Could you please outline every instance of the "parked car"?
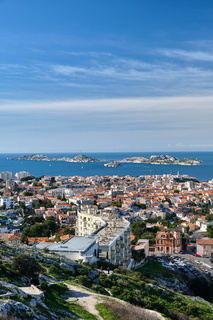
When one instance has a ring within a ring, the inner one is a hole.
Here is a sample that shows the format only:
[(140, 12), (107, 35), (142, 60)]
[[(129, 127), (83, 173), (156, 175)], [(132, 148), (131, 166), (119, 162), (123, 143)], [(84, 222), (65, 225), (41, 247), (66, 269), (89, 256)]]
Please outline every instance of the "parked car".
[(180, 250), (179, 252), (180, 254), (184, 254), (184, 250)]
[(196, 257), (200, 257), (202, 256), (196, 253), (193, 255)]

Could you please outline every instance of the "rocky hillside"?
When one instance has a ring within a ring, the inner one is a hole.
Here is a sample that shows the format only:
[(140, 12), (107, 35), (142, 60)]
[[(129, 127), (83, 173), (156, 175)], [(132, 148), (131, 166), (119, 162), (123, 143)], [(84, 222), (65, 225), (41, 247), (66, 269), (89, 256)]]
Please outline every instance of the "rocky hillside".
[[(15, 248), (1, 243), (0, 248), (1, 259), (0, 268), (1, 279), (0, 284), (0, 319), (39, 319), (44, 320), (48, 319), (59, 320), (67, 319), (104, 320), (161, 320), (165, 319), (170, 320), (196, 320), (200, 319), (207, 320), (213, 319), (213, 309), (212, 304), (200, 298), (182, 294), (179, 289), (185, 290), (183, 284), (172, 279), (168, 280), (165, 275), (161, 275), (159, 283), (147, 273), (147, 264), (145, 273), (130, 271), (123, 269), (113, 269), (112, 264), (110, 273), (105, 271), (108, 264), (102, 261), (92, 267), (88, 265), (75, 262), (45, 251), (40, 251), (27, 246)], [(160, 274), (155, 274), (156, 278), (160, 278)], [(104, 270), (99, 270), (101, 265)]]

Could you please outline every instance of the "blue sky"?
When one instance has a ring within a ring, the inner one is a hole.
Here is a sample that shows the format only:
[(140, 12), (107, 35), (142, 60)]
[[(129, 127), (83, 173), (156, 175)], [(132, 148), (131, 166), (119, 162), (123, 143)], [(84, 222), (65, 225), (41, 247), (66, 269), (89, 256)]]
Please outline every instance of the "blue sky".
[(1, 142), (0, 153), (9, 152), (74, 152), (153, 151), (213, 151), (213, 0), (148, 0), (60, 0), (0, 0), (0, 110), (1, 124), (0, 128)]

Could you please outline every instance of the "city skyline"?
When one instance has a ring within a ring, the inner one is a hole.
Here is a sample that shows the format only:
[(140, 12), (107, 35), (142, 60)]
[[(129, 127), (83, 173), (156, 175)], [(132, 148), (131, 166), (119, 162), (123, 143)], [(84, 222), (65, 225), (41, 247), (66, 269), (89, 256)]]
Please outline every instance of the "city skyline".
[(130, 0), (114, 1), (110, 0), (101, 2), (97, 0), (86, 1), (76, 0), (59, 2), (55, 0), (50, 1), (2, 0), (0, 4), (0, 75), (1, 79), (0, 102), (1, 127), (0, 132), (2, 139), (0, 153), (15, 152), (100, 152), (193, 151), (213, 151), (212, 137), (213, 133), (213, 25), (212, 21), (213, 5), (211, 1), (175, 2), (166, 0), (162, 2), (156, 0), (131, 2)]

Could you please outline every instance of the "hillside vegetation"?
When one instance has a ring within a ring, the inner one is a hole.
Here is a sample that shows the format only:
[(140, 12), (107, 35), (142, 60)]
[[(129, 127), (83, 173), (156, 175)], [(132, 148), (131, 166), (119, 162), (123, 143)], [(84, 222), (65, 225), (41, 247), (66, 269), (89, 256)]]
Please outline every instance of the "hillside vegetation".
[[(213, 320), (213, 308), (212, 304), (199, 297), (182, 294), (159, 284), (155, 278), (173, 279), (175, 275), (169, 272), (164, 274), (161, 269), (148, 264), (136, 272), (123, 269), (115, 269), (108, 274), (99, 270), (86, 264), (81, 264), (56, 255), (38, 251), (29, 247), (17, 248), (6, 245), (3, 242), (0, 246), (0, 254), (1, 258), (0, 269), (1, 278), (0, 285), (0, 319), (56, 319), (74, 319), (78, 318), (92, 320), (96, 319), (113, 320), (129, 319), (136, 320), (142, 319), (151, 320), (163, 319), (192, 320)], [(35, 298), (32, 292), (24, 295), (23, 288), (27, 288), (30, 284), (42, 291), (40, 297)], [(88, 297), (92, 299), (93, 303), (96, 308), (94, 312), (88, 308)], [(141, 308), (150, 309), (161, 313), (163, 317), (156, 313), (152, 314)], [(107, 265), (103, 265), (105, 270)]]

